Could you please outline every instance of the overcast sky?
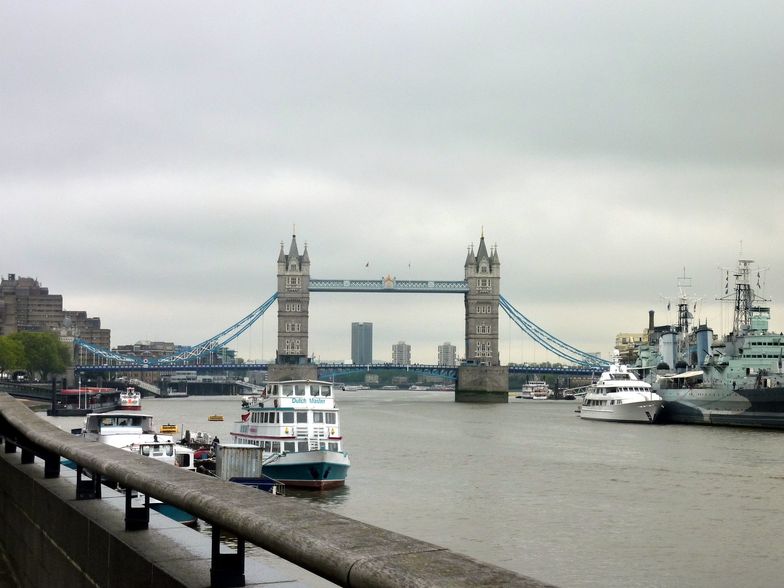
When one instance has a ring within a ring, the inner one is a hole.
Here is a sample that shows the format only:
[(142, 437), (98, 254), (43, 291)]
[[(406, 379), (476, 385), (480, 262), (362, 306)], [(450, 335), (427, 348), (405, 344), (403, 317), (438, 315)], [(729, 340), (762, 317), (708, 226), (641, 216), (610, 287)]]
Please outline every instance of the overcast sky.
[[(294, 224), (300, 246), (307, 242), (315, 278), (401, 277), (462, 280), (467, 245), (477, 244), (483, 227), (489, 245), (497, 244), (502, 266), (502, 294), (531, 320), (580, 349), (609, 353), (617, 332), (643, 330), (649, 308), (657, 311), (657, 325), (668, 322), (665, 297), (677, 296), (677, 275), (692, 276), (699, 317), (718, 328), (730, 315), (713, 300), (724, 292), (720, 267), (733, 267), (740, 253), (760, 263), (765, 294), (779, 302), (784, 290), (784, 2), (726, 1), (330, 2), (238, 2), (203, 5), (186, 2), (0, 2), (0, 272), (36, 277), (72, 310), (85, 310), (112, 330), (112, 345), (150, 339), (194, 345), (237, 321), (273, 294), (280, 241), (288, 248)], [(388, 361), (394, 341), (410, 342), (414, 361), (435, 362), (437, 344), (447, 340), (464, 350), (463, 299), (455, 295), (314, 294), (311, 299), (311, 351), (322, 360), (350, 357), (350, 322), (374, 322), (374, 358)], [(500, 345), (502, 362), (547, 359), (502, 315)], [(274, 357), (276, 318), (272, 310), (238, 351), (245, 357)], [(784, 310), (774, 306), (772, 327), (784, 330)]]

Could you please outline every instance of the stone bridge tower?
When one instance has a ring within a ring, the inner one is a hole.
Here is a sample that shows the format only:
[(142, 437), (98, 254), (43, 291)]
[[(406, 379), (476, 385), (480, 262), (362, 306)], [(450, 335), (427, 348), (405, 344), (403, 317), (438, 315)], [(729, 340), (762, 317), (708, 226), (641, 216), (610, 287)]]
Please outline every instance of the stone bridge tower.
[(479, 364), (496, 366), (500, 364), (498, 347), (499, 333), (500, 262), (496, 247), (488, 254), (483, 234), (476, 255), (472, 246), (468, 253), (465, 264), (465, 279), (469, 289), (465, 296), (465, 360), (470, 364)]
[(278, 330), (276, 364), (293, 365), (300, 365), (308, 363), (308, 327), (310, 264), (306, 244), (302, 255), (299, 254), (295, 235), (293, 235), (288, 254), (285, 254), (282, 241), (277, 264), (278, 310)]
[(469, 250), (465, 263), (465, 280), (469, 289), (465, 295), (465, 362), (459, 366), (455, 394), (455, 402), (482, 402), (503, 403), (508, 402), (508, 366), (500, 366), (499, 345), (500, 260), (495, 246), (489, 254), (482, 234), (478, 250), (474, 253), (473, 245)]

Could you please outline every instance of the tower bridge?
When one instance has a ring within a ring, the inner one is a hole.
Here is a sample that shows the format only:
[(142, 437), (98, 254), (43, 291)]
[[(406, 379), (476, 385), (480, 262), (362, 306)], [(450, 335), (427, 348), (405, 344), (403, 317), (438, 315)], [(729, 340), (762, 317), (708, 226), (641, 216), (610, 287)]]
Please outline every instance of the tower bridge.
[[(508, 398), (508, 373), (553, 373), (573, 375), (589, 375), (606, 366), (608, 362), (565, 343), (534, 323), (514, 307), (500, 292), (501, 265), (497, 247), (488, 248), (482, 233), (477, 249), (469, 248), (464, 264), (464, 278), (460, 280), (405, 280), (389, 276), (378, 279), (319, 279), (310, 277), (310, 257), (306, 244), (301, 254), (294, 234), (287, 253), (282, 242), (277, 260), (277, 290), (267, 300), (238, 322), (203, 342), (177, 354), (165, 358), (144, 360), (99, 348), (87, 342), (77, 340), (76, 344), (93, 356), (95, 363), (74, 366), (76, 372), (103, 371), (221, 369), (267, 369), (271, 380), (317, 378), (319, 371), (335, 370), (336, 366), (314, 364), (309, 356), (309, 316), (310, 294), (320, 292), (371, 293), (412, 293), (461, 294), (464, 298), (464, 328), (465, 336), (464, 361), (459, 367), (433, 366), (416, 366), (425, 372), (443, 375), (456, 379), (455, 401), (473, 402), (506, 402)], [(200, 358), (218, 353), (255, 323), (277, 300), (277, 344), (275, 362), (271, 364), (245, 364), (194, 365)], [(573, 365), (565, 368), (536, 368), (524, 366), (501, 366), (499, 355), (499, 310), (504, 311), (519, 328), (538, 344)], [(411, 369), (404, 366), (383, 366), (387, 368)], [(351, 366), (340, 365), (344, 372)]]

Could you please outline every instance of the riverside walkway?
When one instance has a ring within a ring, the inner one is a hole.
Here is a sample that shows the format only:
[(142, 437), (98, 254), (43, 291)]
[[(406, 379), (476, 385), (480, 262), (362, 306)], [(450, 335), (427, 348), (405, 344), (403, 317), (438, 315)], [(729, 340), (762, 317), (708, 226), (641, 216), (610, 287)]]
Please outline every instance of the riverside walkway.
[[(248, 581), (296, 586), (309, 585), (288, 573), (264, 580), (249, 576), (256, 567), (245, 555), (246, 541), (323, 579), (341, 586), (401, 587), (518, 586), (522, 588), (540, 588), (548, 586), (534, 579), (425, 542), (335, 514), (291, 498), (274, 496), (255, 489), (178, 469), (159, 461), (70, 435), (42, 419), (7, 394), (0, 393), (0, 433), (4, 445), (0, 458), (0, 543), (7, 553), (17, 576), (25, 587), (48, 586), (52, 577), (61, 578), (63, 585), (206, 586), (243, 586)], [(131, 507), (131, 489), (192, 513), (212, 527), (211, 550), (189, 546), (185, 528), (171, 522), (169, 530), (157, 528), (161, 523), (148, 507)], [(104, 490), (100, 478), (114, 480), (127, 490), (125, 496)], [(60, 466), (63, 457), (79, 465), (76, 471)], [(227, 534), (237, 539), (227, 552), (222, 538)], [(81, 467), (93, 473), (93, 480), (84, 480)], [(127, 573), (133, 573), (133, 583), (128, 583)]]

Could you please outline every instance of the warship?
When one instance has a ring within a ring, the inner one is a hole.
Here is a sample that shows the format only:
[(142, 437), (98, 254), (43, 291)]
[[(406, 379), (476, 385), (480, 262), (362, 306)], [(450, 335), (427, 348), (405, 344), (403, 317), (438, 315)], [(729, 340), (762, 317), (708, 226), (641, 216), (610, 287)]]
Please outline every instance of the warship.
[(779, 428), (784, 428), (784, 374), (782, 370), (782, 356), (784, 352), (784, 334), (769, 331), (770, 301), (759, 295), (750, 281), (753, 260), (740, 259), (734, 274), (734, 292), (730, 294), (728, 274), (723, 300), (732, 302), (734, 306), (732, 330), (723, 338), (717, 338), (705, 323), (689, 332), (689, 301), (682, 291), (678, 303), (678, 327), (659, 334), (657, 347), (651, 343), (641, 347), (636, 366), (664, 401), (659, 422)]

